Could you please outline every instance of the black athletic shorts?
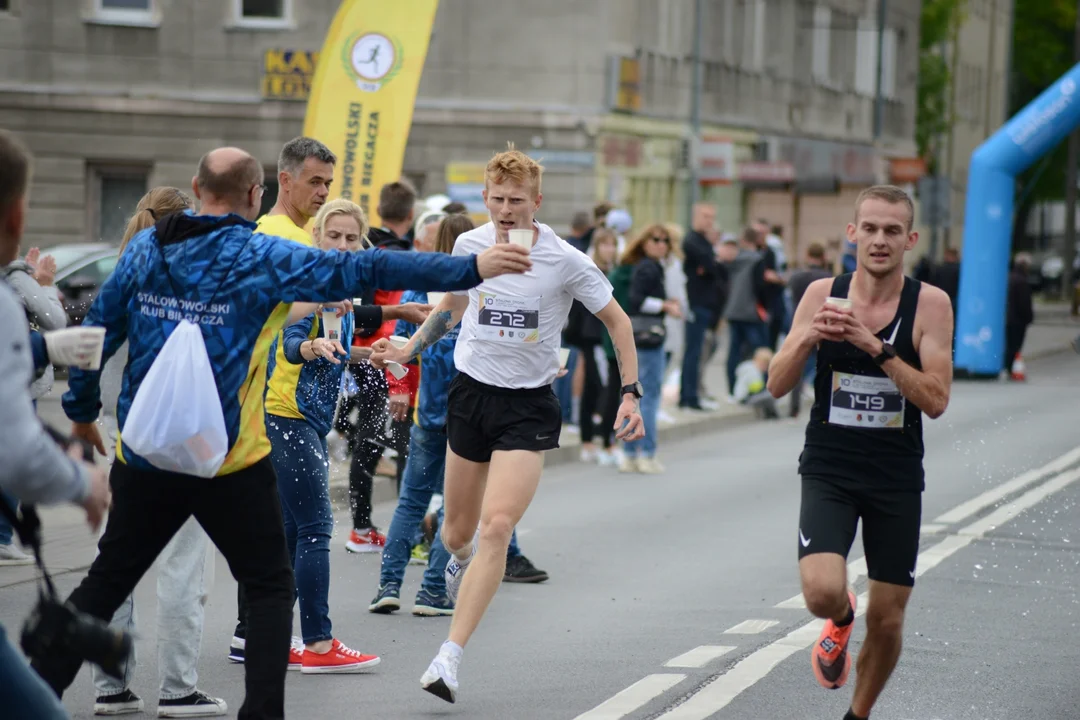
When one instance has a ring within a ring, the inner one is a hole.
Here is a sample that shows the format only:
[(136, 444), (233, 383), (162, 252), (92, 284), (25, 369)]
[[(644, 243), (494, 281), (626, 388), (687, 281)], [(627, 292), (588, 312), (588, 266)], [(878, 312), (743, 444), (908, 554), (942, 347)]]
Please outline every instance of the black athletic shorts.
[(835, 553), (847, 558), (861, 517), (864, 549), (869, 579), (909, 587), (914, 585), (920, 535), (922, 495), (920, 491), (872, 488), (855, 485), (844, 479), (818, 475), (803, 475), (798, 546), (799, 559), (815, 553)]
[(459, 456), (472, 462), (483, 463), (489, 462), (493, 451), (523, 450), (542, 451), (558, 448), (562, 419), (560, 404), (550, 385), (527, 389), (512, 389), (487, 385), (459, 372), (451, 383), (448, 396), (447, 432), (450, 449)]

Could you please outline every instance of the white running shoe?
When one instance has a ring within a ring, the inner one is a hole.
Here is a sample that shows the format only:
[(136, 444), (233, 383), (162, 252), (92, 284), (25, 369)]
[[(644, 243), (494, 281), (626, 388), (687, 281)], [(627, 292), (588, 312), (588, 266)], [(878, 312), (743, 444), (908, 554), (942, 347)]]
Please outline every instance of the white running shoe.
[(459, 561), (452, 553), (444, 572), (447, 594), (452, 603), (456, 604), (463, 577), (468, 566), (475, 556), (477, 551), (479, 530), (477, 530), (472, 541), (472, 550), (468, 559), (463, 562)]
[(439, 653), (433, 660), (421, 679), (422, 689), (452, 704), (455, 702), (459, 684), (457, 678), (457, 674), (460, 661), (460, 654), (455, 654), (441, 649)]

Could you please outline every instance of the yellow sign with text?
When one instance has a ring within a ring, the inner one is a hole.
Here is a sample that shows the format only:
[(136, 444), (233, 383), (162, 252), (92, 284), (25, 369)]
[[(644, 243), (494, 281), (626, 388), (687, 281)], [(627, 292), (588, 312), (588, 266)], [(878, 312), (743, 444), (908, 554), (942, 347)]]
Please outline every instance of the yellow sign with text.
[(400, 178), (405, 148), (409, 133), (417, 91), (426, 57), (438, 0), (344, 0), (333, 20), (323, 46), (312, 85), (304, 125), (304, 134), (324, 142), (339, 158), (329, 198), (342, 197), (354, 201), (364, 209), (374, 227), (381, 223), (375, 211), (380, 187)]
[(298, 101), (306, 101), (310, 95), (311, 84), (317, 65), (318, 52), (282, 50), (275, 49), (265, 51), (262, 81), (262, 96), (267, 99)]

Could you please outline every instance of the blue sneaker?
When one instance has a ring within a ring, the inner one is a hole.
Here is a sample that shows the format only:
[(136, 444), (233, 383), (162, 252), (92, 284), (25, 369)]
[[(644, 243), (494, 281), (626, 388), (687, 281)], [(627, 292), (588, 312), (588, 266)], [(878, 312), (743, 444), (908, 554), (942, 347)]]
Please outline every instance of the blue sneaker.
[(454, 609), (454, 605), (446, 594), (436, 595), (423, 588), (417, 593), (412, 613), (416, 616), (423, 616), (427, 617), (438, 616), (446, 616), (453, 615)]
[(395, 582), (391, 582), (379, 587), (377, 594), (369, 606), (369, 612), (381, 614), (389, 614), (400, 609), (400, 584)]

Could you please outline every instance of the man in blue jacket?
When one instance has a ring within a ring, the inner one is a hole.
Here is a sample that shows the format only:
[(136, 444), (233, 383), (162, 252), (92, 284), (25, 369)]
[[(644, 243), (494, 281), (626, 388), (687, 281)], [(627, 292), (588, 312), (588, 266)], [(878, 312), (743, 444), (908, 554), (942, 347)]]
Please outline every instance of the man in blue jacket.
[[(94, 301), (84, 324), (106, 328), (103, 364), (127, 339), (129, 356), (117, 410), (118, 424), (122, 429), (139, 386), (172, 331), (183, 318), (200, 326), (226, 424), (229, 452), (216, 478), (209, 479), (159, 470), (130, 450), (120, 438), (111, 475), (114, 501), (98, 557), (68, 601), (79, 610), (108, 620), (186, 519), (193, 514), (225, 556), (236, 579), (247, 587), (249, 603), (246, 697), (239, 718), (284, 718), (284, 685), (291, 632), (294, 589), (274, 471), (270, 463), (263, 404), (269, 347), (284, 326), (292, 302), (329, 302), (359, 295), (369, 287), (452, 290), (471, 288), (487, 277), (529, 269), (528, 252), (509, 253), (506, 246), (466, 258), (382, 252), (325, 252), (255, 232), (264, 187), (262, 166), (249, 154), (236, 148), (219, 148), (202, 157), (192, 188), (202, 204), (200, 213), (173, 214), (135, 237)], [(94, 422), (100, 409), (99, 371), (72, 371), (63, 404), (76, 435), (105, 451)], [(83, 660), (75, 655), (58, 655), (36, 664), (37, 671), (58, 693), (71, 684)]]

